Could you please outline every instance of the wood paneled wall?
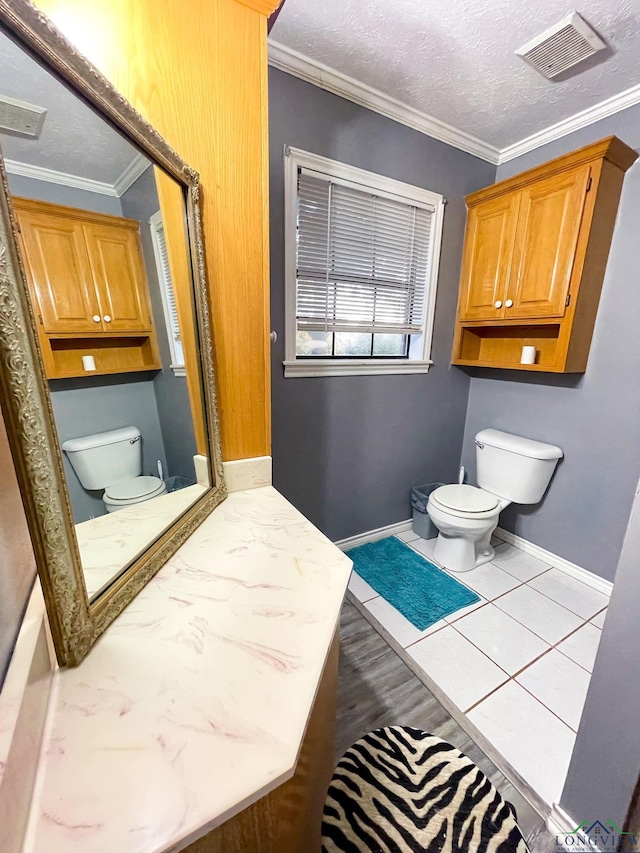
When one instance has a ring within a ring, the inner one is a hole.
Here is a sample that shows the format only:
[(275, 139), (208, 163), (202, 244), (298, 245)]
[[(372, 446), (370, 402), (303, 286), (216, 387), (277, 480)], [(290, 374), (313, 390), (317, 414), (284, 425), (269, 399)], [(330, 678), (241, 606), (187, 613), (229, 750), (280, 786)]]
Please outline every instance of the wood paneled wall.
[(270, 454), (270, 427), (267, 109), (266, 16), (279, 4), (276, 0), (91, 0), (36, 0), (38, 5), (70, 39), (134, 105), (201, 176), (204, 202), (203, 218), (212, 307), (224, 458), (228, 460)]

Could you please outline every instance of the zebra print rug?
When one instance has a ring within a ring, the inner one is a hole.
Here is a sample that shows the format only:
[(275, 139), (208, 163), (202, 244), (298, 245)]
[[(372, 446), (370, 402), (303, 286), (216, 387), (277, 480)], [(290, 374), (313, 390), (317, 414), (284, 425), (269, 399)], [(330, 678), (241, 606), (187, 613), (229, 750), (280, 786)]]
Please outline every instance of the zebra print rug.
[(503, 799), (491, 783), (469, 758), (447, 742), (416, 729), (396, 726), (377, 729), (360, 739), (346, 752), (335, 771), (325, 803), (322, 828), (324, 853), (453, 853), (527, 853), (527, 846), (517, 826), (515, 808)]

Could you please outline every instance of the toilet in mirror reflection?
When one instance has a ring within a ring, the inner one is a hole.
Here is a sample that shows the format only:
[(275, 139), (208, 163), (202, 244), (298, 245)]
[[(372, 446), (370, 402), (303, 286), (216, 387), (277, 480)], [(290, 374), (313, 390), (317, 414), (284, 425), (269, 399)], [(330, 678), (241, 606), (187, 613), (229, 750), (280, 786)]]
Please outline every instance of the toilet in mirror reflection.
[(82, 485), (86, 490), (104, 490), (102, 498), (108, 512), (115, 512), (122, 508), (149, 500), (167, 492), (167, 488), (163, 479), (153, 476), (142, 476), (142, 437), (139, 429), (134, 426), (67, 440), (61, 445)]
[(0, 33), (0, 100), (14, 105), (16, 117), (35, 110), (40, 118), (33, 125), (2, 123), (0, 139), (18, 231), (19, 244), (66, 475), (67, 488), (89, 597), (106, 587), (211, 486), (195, 318), (191, 264), (182, 188), (79, 98), (11, 40)]

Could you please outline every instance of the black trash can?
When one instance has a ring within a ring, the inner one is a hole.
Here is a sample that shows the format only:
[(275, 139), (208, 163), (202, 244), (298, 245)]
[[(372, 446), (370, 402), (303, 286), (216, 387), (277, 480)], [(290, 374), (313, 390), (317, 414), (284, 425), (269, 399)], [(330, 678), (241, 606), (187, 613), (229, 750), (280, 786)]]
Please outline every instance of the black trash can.
[(413, 510), (413, 531), (421, 537), (425, 539), (431, 539), (437, 537), (438, 530), (431, 520), (427, 512), (427, 507), (429, 496), (433, 491), (444, 484), (440, 482), (435, 482), (417, 486), (411, 489), (410, 497)]
[(177, 491), (195, 484), (194, 481), (188, 479), (182, 476), (177, 475), (167, 478), (165, 482), (169, 493)]

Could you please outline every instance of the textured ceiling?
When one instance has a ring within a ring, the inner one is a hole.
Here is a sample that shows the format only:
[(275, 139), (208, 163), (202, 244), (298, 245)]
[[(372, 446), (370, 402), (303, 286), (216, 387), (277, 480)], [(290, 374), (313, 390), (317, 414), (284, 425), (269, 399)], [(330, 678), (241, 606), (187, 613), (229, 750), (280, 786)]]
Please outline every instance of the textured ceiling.
[(0, 133), (0, 144), (5, 158), (106, 183), (113, 184), (137, 155), (137, 150), (100, 118), (84, 103), (4, 35), (0, 32), (0, 94), (48, 109), (40, 139), (27, 139), (5, 133)]
[[(272, 39), (423, 112), (502, 149), (640, 83), (640, 0), (579, 0), (577, 5), (560, 5), (554, 0), (457, 0), (287, 0), (271, 34)], [(608, 50), (586, 62), (586, 71), (557, 82), (545, 80), (513, 52), (570, 13), (576, 9), (609, 45)]]

